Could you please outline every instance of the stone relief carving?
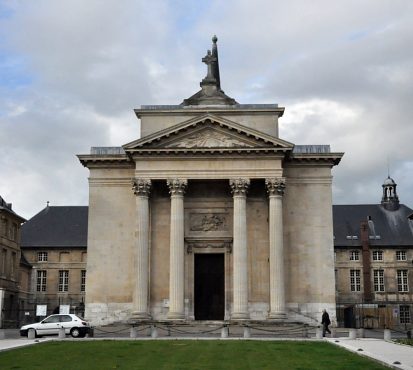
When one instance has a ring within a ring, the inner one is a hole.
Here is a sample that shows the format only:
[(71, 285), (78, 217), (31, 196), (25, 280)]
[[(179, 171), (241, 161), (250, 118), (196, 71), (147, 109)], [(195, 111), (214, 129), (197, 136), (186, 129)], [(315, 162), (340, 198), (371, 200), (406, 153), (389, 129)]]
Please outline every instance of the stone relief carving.
[(224, 231), (229, 230), (226, 221), (226, 217), (221, 214), (192, 214), (190, 220), (190, 231), (201, 231), (205, 232), (214, 231)]
[(223, 134), (212, 130), (207, 130), (209, 131), (204, 131), (185, 138), (178, 142), (172, 143), (165, 147), (178, 147), (185, 148), (206, 147), (210, 148), (215, 147), (253, 147), (246, 143), (229, 136)]

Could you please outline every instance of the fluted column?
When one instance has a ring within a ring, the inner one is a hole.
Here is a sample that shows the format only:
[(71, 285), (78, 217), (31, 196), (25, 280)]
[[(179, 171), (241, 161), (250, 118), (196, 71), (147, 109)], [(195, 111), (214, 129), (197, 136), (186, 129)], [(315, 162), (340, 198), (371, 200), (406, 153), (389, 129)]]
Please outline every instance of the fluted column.
[(167, 184), (170, 190), (171, 200), (170, 240), (170, 274), (169, 297), (169, 308), (168, 319), (182, 319), (185, 317), (184, 306), (184, 195), (187, 184), (187, 179), (173, 179), (167, 180)]
[(246, 206), (246, 194), (251, 180), (243, 179), (231, 179), (230, 184), (233, 195), (233, 281), (233, 302), (232, 319), (249, 319), (248, 304), (248, 260), (247, 237)]
[(133, 182), (133, 189), (136, 196), (136, 219), (135, 242), (134, 264), (135, 274), (135, 281), (133, 295), (133, 308), (132, 317), (136, 319), (145, 319), (149, 318), (148, 309), (148, 295), (149, 251), (149, 196), (151, 185), (151, 180), (147, 179), (135, 179)]
[(271, 178), (265, 180), (269, 197), (269, 237), (270, 271), (270, 306), (269, 319), (282, 319), (286, 317), (285, 306), (285, 290), (284, 267), (283, 227), (282, 200), (285, 188), (285, 178)]

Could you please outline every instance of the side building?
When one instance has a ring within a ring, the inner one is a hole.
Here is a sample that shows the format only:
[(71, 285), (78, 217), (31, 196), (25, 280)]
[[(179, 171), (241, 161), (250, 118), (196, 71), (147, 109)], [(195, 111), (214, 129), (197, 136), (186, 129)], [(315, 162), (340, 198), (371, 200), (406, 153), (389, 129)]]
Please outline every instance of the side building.
[(8, 328), (18, 326), (21, 320), (21, 312), (23, 312), (29, 296), (29, 282), (27, 278), (30, 271), (31, 267), (21, 255), (20, 246), (20, 226), (26, 220), (14, 212), (11, 203), (8, 203), (0, 196), (0, 328)]
[(33, 296), (31, 303), (33, 308), (32, 316), (41, 317), (54, 313), (76, 313), (80, 315), (84, 315), (84, 298), (86, 275), (88, 207), (76, 206), (47, 206), (22, 226), (21, 245), (22, 252), (27, 260), (33, 267), (31, 278), (31, 284)]
[(413, 210), (405, 205), (400, 204), (396, 190), (397, 184), (389, 176), (383, 184), (383, 194), (381, 204), (355, 205), (337, 205), (333, 206), (337, 314), (338, 325), (348, 327), (381, 328), (397, 328), (404, 329), (410, 327), (412, 322), (413, 298)]

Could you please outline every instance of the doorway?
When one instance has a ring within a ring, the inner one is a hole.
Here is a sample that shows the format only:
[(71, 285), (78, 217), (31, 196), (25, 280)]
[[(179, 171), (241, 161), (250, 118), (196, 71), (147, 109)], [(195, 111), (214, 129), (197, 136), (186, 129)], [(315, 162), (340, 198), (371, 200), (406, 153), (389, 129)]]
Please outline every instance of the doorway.
[(194, 308), (195, 320), (224, 320), (225, 306), (225, 271), (224, 253), (219, 253), (211, 254), (195, 254), (194, 257), (195, 276), (194, 287), (194, 300), (195, 306)]

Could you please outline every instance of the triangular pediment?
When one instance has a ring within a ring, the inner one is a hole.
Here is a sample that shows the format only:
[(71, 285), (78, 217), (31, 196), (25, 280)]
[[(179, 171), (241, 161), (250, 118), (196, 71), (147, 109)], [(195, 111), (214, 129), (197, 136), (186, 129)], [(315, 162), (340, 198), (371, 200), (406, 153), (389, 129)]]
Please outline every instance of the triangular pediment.
[(228, 150), (237, 149), (241, 150), (268, 149), (285, 152), (293, 149), (293, 144), (242, 125), (224, 118), (210, 114), (206, 114), (201, 117), (197, 117), (152, 134), (123, 146), (126, 152), (170, 150), (185, 150), (198, 151), (196, 150), (208, 151), (216, 149), (223, 150)]

